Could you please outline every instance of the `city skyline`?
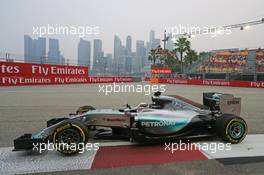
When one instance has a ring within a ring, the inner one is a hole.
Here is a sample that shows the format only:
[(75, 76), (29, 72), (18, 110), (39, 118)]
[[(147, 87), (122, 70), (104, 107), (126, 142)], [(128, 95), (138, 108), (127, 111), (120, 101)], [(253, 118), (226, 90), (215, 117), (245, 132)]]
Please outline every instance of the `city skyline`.
[[(51, 38), (47, 38), (49, 41), (46, 45), (46, 38), (43, 37), (35, 38), (32, 39), (29, 35), (24, 35), (24, 62), (39, 63), (62, 64), (75, 64), (81, 66), (89, 66), (90, 70), (92, 70), (94, 74), (110, 73), (119, 74), (123, 74), (140, 73), (145, 71), (143, 70), (149, 69), (150, 63), (148, 59), (148, 54), (150, 50), (159, 47), (161, 44), (161, 39), (156, 38), (154, 29), (149, 31), (149, 40), (136, 40), (135, 50), (132, 50), (133, 44), (132, 45), (133, 38), (129, 35), (126, 36), (126, 41), (122, 42), (119, 36), (115, 35), (113, 40), (114, 44), (114, 48), (112, 52), (106, 53), (103, 49), (103, 41), (99, 39), (95, 39), (91, 41), (80, 38), (79, 42), (77, 46), (77, 63), (72, 62), (68, 59), (61, 55), (60, 42), (58, 39)], [(48, 44), (48, 51), (45, 50)]]
[[(151, 49), (156, 48), (161, 45), (161, 39), (157, 38), (155, 38), (155, 32), (154, 30), (150, 30), (150, 32), (149, 39), (145, 41), (146, 40), (136, 40), (134, 47), (132, 42), (133, 41), (131, 36), (129, 35), (126, 36), (126, 41), (122, 42), (119, 36), (115, 35), (113, 40), (114, 46), (113, 51), (108, 53), (103, 50), (103, 41), (99, 39), (89, 40), (88, 40), (81, 38), (80, 39), (77, 45), (77, 55), (74, 60), (75, 60), (76, 64), (80, 65), (84, 64), (85, 65), (89, 64), (90, 65), (94, 65), (91, 63), (94, 63), (100, 59), (108, 54), (113, 54), (115, 59), (115, 39), (117, 39), (119, 43), (118, 45), (119, 49), (125, 49), (124, 53), (125, 52), (129, 52), (126, 54), (131, 55), (132, 53), (136, 53), (138, 52), (138, 48), (137, 44), (140, 43), (141, 47), (146, 47), (148, 52)], [(59, 55), (64, 50), (60, 49), (60, 48), (59, 44), (60, 40), (55, 38), (47, 38), (43, 37), (33, 38), (32, 37), (28, 35), (24, 35), (24, 58), (26, 62), (28, 53), (27, 55), (28, 40), (33, 43), (37, 43), (34, 45), (37, 45), (40, 41), (45, 42), (41, 44), (42, 48), (41, 49), (41, 54), (35, 54), (34, 57), (40, 58), (46, 58), (55, 57), (51, 55), (50, 50), (58, 50)], [(83, 59), (81, 57), (79, 54), (81, 52), (85, 52), (87, 53), (82, 53), (86, 56), (84, 57), (89, 57), (89, 62), (87, 63), (82, 63), (78, 62)], [(35, 47), (30, 49), (34, 52), (38, 52), (39, 48)], [(50, 49), (46, 51), (46, 46), (47, 44)], [(46, 39), (50, 41), (46, 44)], [(134, 48), (136, 49), (132, 50), (133, 46)], [(13, 54), (12, 52), (11, 55)]]

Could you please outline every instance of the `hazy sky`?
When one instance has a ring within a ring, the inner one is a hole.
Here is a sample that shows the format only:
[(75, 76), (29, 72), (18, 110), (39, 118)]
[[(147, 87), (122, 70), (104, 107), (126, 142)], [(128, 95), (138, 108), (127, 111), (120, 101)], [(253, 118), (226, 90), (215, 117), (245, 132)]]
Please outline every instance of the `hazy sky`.
[[(83, 38), (89, 40), (98, 38), (103, 40), (103, 48), (105, 52), (113, 52), (113, 39), (115, 34), (119, 35), (124, 44), (126, 35), (131, 35), (133, 42), (133, 49), (135, 49), (135, 41), (140, 39), (148, 41), (150, 29), (156, 30), (156, 37), (162, 37), (162, 33), (165, 26), (193, 25), (196, 26), (219, 26), (244, 22), (261, 19), (264, 15), (264, 1), (262, 0), (200, 0), (186, 0), (182, 1), (176, 0), (0, 0), (0, 52), (8, 52), (12, 53), (23, 54), (23, 35), (26, 34), (33, 36), (33, 26), (44, 26), (51, 25), (72, 26), (76, 27), (81, 26), (99, 26), (100, 30), (100, 35), (93, 35)], [(213, 38), (206, 36), (199, 36), (191, 40), (193, 48), (199, 51), (224, 48), (231, 48), (240, 47), (238, 48), (264, 47), (264, 24), (255, 27), (247, 31), (233, 30), (231, 35)], [(67, 59), (76, 60), (77, 54), (77, 45), (79, 40), (78, 36), (53, 35), (47, 37), (60, 39), (60, 48), (64, 55)]]

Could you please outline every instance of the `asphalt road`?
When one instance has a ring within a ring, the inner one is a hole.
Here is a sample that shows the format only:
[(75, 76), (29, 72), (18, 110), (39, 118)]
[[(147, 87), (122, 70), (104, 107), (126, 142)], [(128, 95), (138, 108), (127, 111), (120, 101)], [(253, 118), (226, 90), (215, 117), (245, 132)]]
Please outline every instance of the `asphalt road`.
[[(77, 107), (84, 105), (91, 105), (97, 108), (121, 108), (124, 104), (128, 103), (132, 105), (136, 105), (141, 102), (150, 102), (150, 96), (147, 96), (142, 93), (113, 93), (106, 95), (99, 91), (99, 86), (95, 84), (93, 85), (66, 85), (44, 86), (4, 87), (0, 87), (0, 147), (11, 147), (13, 139), (24, 133), (30, 133), (45, 127), (47, 120), (56, 117), (60, 117), (67, 116), (67, 114), (75, 111)], [(214, 160), (206, 161), (184, 162), (181, 163), (161, 165), (157, 166), (145, 166), (131, 167), (102, 170), (90, 171), (89, 174), (144, 174), (148, 173), (151, 174), (210, 174), (262, 174), (263, 162), (244, 164), (224, 165)], [(264, 115), (263, 117), (264, 110), (263, 106), (264, 93), (263, 89), (220, 87), (199, 86), (177, 85), (166, 85), (166, 94), (170, 95), (175, 94), (190, 98), (197, 102), (201, 102), (203, 92), (212, 91), (216, 91), (230, 93), (242, 97), (242, 116), (247, 121), (249, 128), (249, 133), (254, 134), (264, 134)], [(87, 171), (75, 171), (73, 172), (58, 172), (53, 174), (87, 174)]]
[[(80, 171), (60, 172), (48, 173), (52, 175), (73, 175), (71, 174), (78, 175), (106, 175), (104, 174), (111, 175), (133, 175), (138, 174), (161, 175), (173, 175), (171, 174), (180, 175), (237, 175), (263, 175), (263, 170), (264, 162), (254, 163), (242, 164), (228, 165), (224, 165), (215, 160), (206, 160), (202, 161), (193, 161), (177, 163), (174, 163), (159, 165), (135, 166), (109, 169), (102, 169), (93, 171), (93, 170)], [(38, 173), (38, 175), (46, 175), (47, 173)]]

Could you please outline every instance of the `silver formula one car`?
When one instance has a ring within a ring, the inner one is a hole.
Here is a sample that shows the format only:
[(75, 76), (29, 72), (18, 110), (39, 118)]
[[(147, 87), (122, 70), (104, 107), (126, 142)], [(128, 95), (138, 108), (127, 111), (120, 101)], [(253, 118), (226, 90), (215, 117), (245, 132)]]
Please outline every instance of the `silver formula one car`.
[[(239, 143), (244, 139), (247, 133), (247, 125), (244, 119), (239, 117), (241, 108), (241, 99), (229, 94), (211, 92), (203, 94), (203, 105), (180, 96), (174, 95), (162, 96), (160, 92), (156, 92), (152, 97), (152, 104), (142, 103), (135, 107), (128, 105), (122, 109), (117, 110), (107, 109), (96, 109), (91, 106), (84, 106), (79, 108), (75, 114), (71, 114), (68, 118), (55, 118), (47, 121), (47, 128), (32, 134), (26, 134), (14, 140), (14, 150), (32, 150), (34, 144), (51, 142), (54, 144), (64, 144), (68, 145), (82, 143), (86, 144), (91, 133), (95, 133), (92, 139), (110, 139), (119, 138), (142, 142), (149, 140), (162, 139), (177, 139), (193, 137), (210, 136), (215, 136), (220, 138), (224, 141), (231, 143)], [(61, 153), (70, 155), (78, 152), (78, 149), (72, 150), (68, 147), (63, 147), (62, 149), (58, 149)]]

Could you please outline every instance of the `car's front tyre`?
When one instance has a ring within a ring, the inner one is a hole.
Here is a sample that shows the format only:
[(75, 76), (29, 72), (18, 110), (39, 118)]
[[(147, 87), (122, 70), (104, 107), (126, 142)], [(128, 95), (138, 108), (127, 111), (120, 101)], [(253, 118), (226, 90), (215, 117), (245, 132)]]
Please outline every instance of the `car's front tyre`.
[(58, 152), (59, 152), (66, 155), (72, 155), (80, 152), (85, 146), (85, 145), (88, 141), (88, 132), (87, 128), (84, 124), (79, 121), (67, 121), (55, 129), (53, 134), (52, 137), (52, 141), (56, 148)]

